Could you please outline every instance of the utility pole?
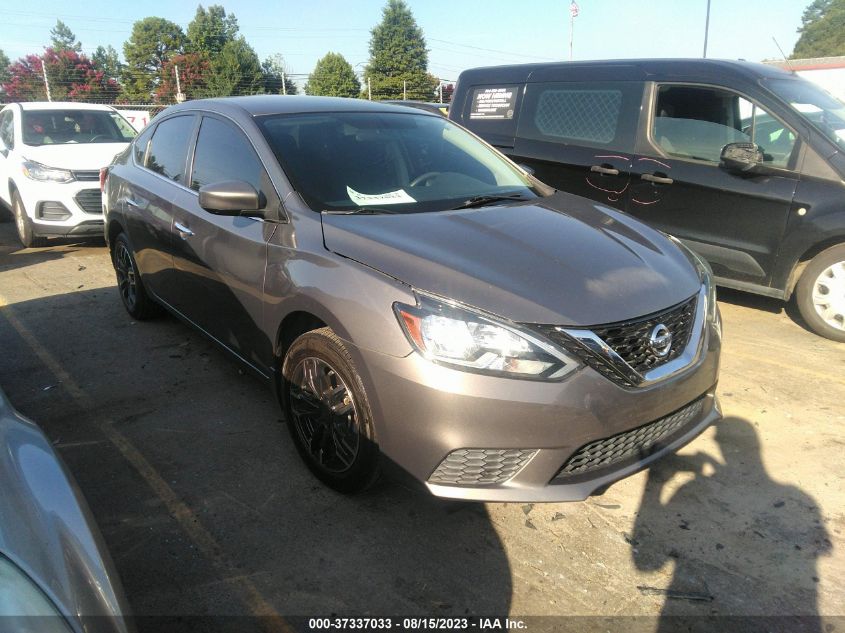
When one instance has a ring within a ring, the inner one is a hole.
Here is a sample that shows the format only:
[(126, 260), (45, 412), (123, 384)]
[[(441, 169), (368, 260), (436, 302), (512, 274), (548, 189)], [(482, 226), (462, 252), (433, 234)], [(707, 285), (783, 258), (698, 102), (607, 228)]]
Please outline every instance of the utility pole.
[(368, 100), (372, 101), (372, 99), (371, 78), (369, 77), (367, 78), (368, 94)]
[(179, 103), (183, 103), (185, 100), (185, 95), (182, 93), (180, 79), (178, 70), (178, 66), (174, 65), (174, 71), (176, 82), (177, 87), (176, 102)]
[(441, 80), (438, 87), (439, 93), (439, 103), (442, 104), (443, 102), (443, 84), (442, 80)]
[(569, 52), (569, 61), (573, 61), (573, 51), (574, 29), (574, 23), (575, 19), (579, 14), (579, 7), (575, 0), (571, 0), (570, 7), (570, 29)]
[(707, 56), (708, 36), (709, 32), (709, 26), (710, 10), (711, 0), (707, 0), (707, 7), (706, 16), (705, 31), (703, 53), (703, 57), (706, 58)]
[(403, 80), (403, 100), (407, 100), (407, 81), (405, 80)]
[(46, 94), (48, 102), (52, 101), (50, 88), (49, 81), (47, 76), (45, 63), (43, 58), (41, 58), (42, 72), (45, 86)]
[(281, 74), (282, 80), (282, 93), (283, 95), (287, 95), (286, 88), (286, 76), (284, 71), (283, 70)]

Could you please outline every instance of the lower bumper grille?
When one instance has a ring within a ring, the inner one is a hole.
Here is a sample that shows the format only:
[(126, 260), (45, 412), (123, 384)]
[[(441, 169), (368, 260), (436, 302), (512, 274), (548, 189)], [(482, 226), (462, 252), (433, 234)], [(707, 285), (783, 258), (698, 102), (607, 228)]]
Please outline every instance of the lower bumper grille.
[(102, 214), (102, 195), (100, 189), (85, 189), (78, 192), (74, 198), (78, 205), (82, 208), (84, 212), (91, 214)]
[(440, 464), (429, 479), (429, 483), (445, 485), (492, 485), (504, 483), (517, 474), (530, 460), (536, 454), (537, 450), (503, 449), (460, 449), (450, 453)]
[(676, 412), (640, 427), (606, 438), (594, 441), (582, 447), (568, 459), (551, 483), (571, 483), (576, 478), (582, 478), (586, 475), (594, 476), (600, 471), (620, 467), (628, 463), (641, 460), (664, 448), (698, 417), (704, 407), (704, 396), (676, 411)]

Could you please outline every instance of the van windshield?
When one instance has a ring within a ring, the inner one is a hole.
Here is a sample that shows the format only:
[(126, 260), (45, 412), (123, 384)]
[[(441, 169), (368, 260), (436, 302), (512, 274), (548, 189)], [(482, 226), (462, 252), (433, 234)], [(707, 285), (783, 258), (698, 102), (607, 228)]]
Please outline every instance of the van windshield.
[(545, 195), (535, 188), (533, 181), (509, 161), (465, 131), (442, 117), (408, 113), (360, 112), (266, 115), (257, 118), (258, 124), (293, 186), (314, 210), (352, 212), (375, 209), (392, 213), (402, 213), (443, 210), (489, 202), (495, 204)]
[(786, 102), (803, 118), (842, 149), (845, 149), (845, 103), (810, 82), (800, 79), (769, 79), (763, 81), (766, 87)]

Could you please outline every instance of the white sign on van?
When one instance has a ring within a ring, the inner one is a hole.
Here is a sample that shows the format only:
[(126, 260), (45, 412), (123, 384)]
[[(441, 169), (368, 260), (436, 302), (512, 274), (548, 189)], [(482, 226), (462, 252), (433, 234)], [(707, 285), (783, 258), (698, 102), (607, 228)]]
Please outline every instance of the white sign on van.
[(504, 86), (502, 87), (478, 88), (473, 92), (472, 105), (470, 113), (470, 119), (512, 119), (514, 115), (519, 86)]

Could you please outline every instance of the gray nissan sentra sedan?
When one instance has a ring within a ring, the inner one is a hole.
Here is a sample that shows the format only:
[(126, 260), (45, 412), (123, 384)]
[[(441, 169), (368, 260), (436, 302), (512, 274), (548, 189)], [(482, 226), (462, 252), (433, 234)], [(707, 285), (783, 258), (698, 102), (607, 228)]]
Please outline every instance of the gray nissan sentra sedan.
[(684, 445), (721, 416), (716, 399), (721, 327), (708, 266), (674, 240), (611, 208), (548, 188), (473, 135), (440, 116), (415, 109), (355, 100), (308, 97), (261, 96), (196, 101), (169, 108), (152, 122), (102, 175), (106, 229), (122, 302), (133, 319), (149, 318), (164, 308), (203, 331), (276, 388), (296, 447), (314, 475), (337, 490), (352, 492), (370, 485), (388, 466), (414, 478), (437, 496), (490, 501), (561, 501), (582, 499)]

